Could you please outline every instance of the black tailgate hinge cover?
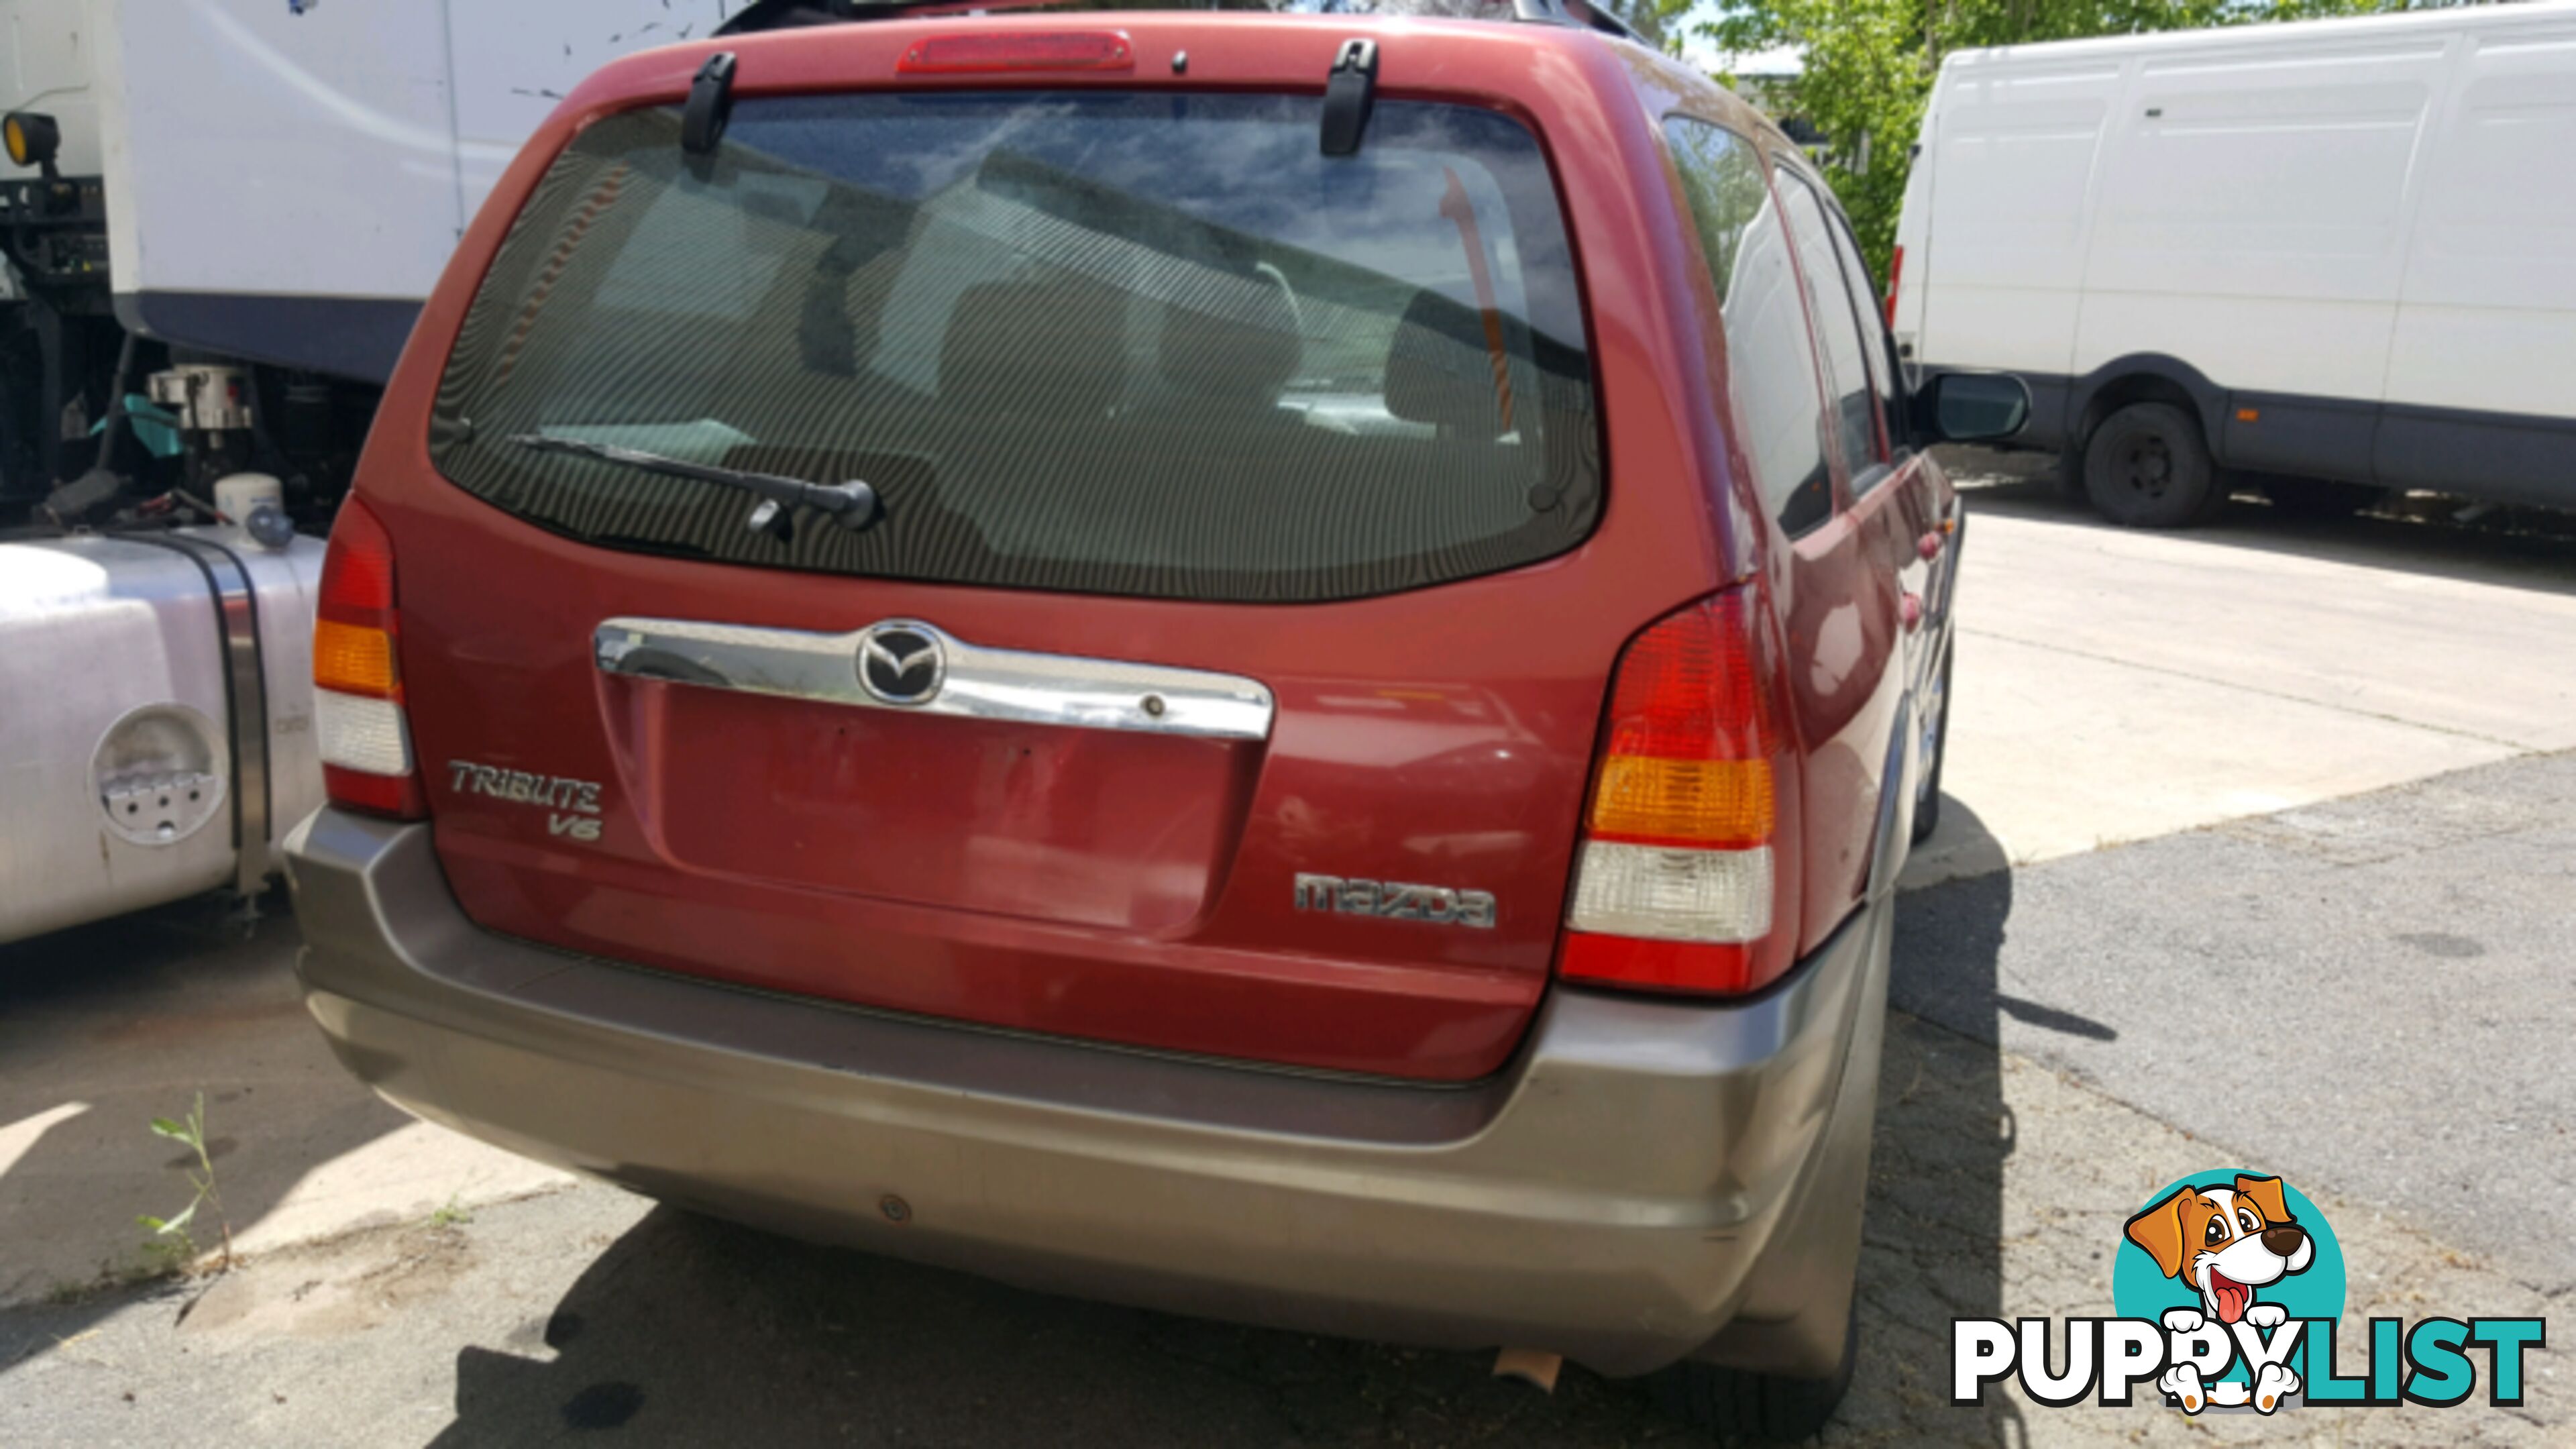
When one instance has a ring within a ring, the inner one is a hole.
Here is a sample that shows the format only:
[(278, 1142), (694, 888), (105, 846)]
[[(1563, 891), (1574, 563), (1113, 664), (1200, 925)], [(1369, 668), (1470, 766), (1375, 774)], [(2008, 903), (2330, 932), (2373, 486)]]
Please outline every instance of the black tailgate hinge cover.
[(683, 151), (693, 156), (711, 156), (720, 144), (732, 107), (732, 88), (738, 60), (732, 51), (708, 55), (693, 79), (682, 119), (681, 143)]
[(1345, 157), (1356, 153), (1373, 106), (1379, 49), (1373, 40), (1355, 38), (1344, 41), (1337, 53), (1328, 77), (1320, 136), (1322, 154)]

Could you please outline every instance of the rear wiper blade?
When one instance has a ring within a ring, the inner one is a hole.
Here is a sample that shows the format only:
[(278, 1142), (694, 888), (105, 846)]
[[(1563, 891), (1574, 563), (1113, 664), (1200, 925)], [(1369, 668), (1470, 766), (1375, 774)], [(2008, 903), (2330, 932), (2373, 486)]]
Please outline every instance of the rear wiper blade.
[(823, 514), (847, 532), (862, 532), (884, 519), (884, 509), (873, 487), (856, 478), (836, 485), (823, 485), (777, 475), (707, 465), (614, 445), (533, 432), (508, 436), (509, 443), (532, 450), (578, 456), (658, 474), (704, 482), (752, 493), (760, 499), (746, 519), (746, 527), (790, 542), (794, 536), (793, 510), (807, 507)]

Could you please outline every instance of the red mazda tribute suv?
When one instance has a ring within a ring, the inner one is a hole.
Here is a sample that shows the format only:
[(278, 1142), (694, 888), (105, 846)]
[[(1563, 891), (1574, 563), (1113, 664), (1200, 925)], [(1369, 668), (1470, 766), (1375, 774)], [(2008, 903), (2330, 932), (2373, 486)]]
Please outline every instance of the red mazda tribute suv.
[(1611, 1375), (1655, 1372), (1694, 1418), (1795, 1437), (1820, 1424), (1850, 1376), (1852, 1304), (1897, 867), (1935, 800), (1959, 505), (1923, 444), (2016, 426), (2019, 384), (1963, 375), (1909, 398), (1849, 229), (1801, 152), (1704, 76), (1544, 0), (1462, 16), (1178, 12), (906, 14), (658, 50), (611, 64), (567, 99), (493, 191), (419, 319), (330, 542), (315, 659), (331, 802), (292, 842), (308, 1005), (349, 1069), (404, 1109), (519, 1152), (712, 1213), (1059, 1290), (1202, 1314), (1437, 1345), (1554, 1350)]

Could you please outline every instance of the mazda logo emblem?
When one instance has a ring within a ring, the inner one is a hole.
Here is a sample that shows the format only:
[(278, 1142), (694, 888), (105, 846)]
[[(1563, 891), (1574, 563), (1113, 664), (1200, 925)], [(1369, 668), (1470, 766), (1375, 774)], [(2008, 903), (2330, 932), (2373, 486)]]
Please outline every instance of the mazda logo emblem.
[(914, 707), (936, 698), (944, 681), (947, 654), (940, 634), (928, 625), (907, 621), (888, 621), (872, 626), (861, 633), (856, 664), (859, 681), (870, 696), (888, 704)]

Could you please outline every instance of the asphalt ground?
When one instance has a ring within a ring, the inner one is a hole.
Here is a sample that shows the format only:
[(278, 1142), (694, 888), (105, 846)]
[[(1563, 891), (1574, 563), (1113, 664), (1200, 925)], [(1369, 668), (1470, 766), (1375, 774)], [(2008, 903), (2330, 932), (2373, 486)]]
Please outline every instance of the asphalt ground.
[[(2125, 1215), (2171, 1177), (2240, 1166), (2279, 1171), (2324, 1206), (2353, 1266), (2347, 1331), (2372, 1314), (2532, 1314), (2562, 1309), (2570, 1250), (2552, 1188), (2576, 1179), (2576, 1155), (2545, 1103), (2567, 1083), (2542, 1010), (2564, 1006), (2566, 986), (2546, 980), (2548, 923), (2463, 936), (2461, 914), (2391, 902), (2386, 918), (2336, 902), (2404, 859), (2426, 899), (2567, 901), (2563, 817), (2576, 757), (2547, 755), (2272, 817), (1928, 888), (1903, 898), (1861, 1284), (1862, 1362), (1828, 1444), (2566, 1443), (2576, 1432), (2556, 1355), (2535, 1354), (2521, 1409), (2295, 1410), (2273, 1418), (2189, 1419), (2167, 1408), (2047, 1410), (2000, 1390), (1974, 1410), (1948, 1403), (1945, 1347), (1951, 1318), (2108, 1314), (2110, 1265)], [(783, 1240), (588, 1185), (399, 1221), (259, 1254), (233, 1272), (0, 1308), (0, 1444), (513, 1445), (603, 1438), (639, 1445), (1678, 1445), (1692, 1442), (1627, 1385), (1569, 1368), (1552, 1396), (1490, 1375), (1491, 1359), (1240, 1328), (1034, 1294), (962, 1275)], [(2407, 935), (2440, 941), (2431, 960), (2482, 962), (2511, 1026), (2466, 1055), (2409, 1034), (2404, 1055), (2354, 1049), (2443, 1005)], [(2456, 1059), (2459, 1080), (2514, 1075), (2525, 1133), (2500, 1150), (2479, 1132), (2507, 1129), (2449, 1108), (2434, 1070)], [(2177, 1000), (2261, 1001), (2282, 1028), (2231, 1050), (2201, 1044)], [(2351, 994), (2286, 951), (2307, 937), (2395, 995)], [(2369, 860), (2277, 843), (2313, 833), (2319, 815), (2379, 843)], [(2105, 930), (2103, 897), (2144, 880), (2153, 887)], [(2302, 905), (2260, 914), (2249, 894)]]
[[(1977, 493), (1946, 819), (1904, 899), (1861, 1284), (1862, 1362), (1828, 1443), (2576, 1443), (2563, 1354), (2536, 1354), (2519, 1409), (2300, 1410), (2269, 1418), (2034, 1406), (2001, 1389), (1970, 1410), (1948, 1404), (1945, 1346), (1952, 1317), (2106, 1313), (2121, 1219), (2179, 1174), (2242, 1166), (2283, 1173), (2326, 1210), (2353, 1266), (2347, 1317), (2563, 1312), (2571, 1280), (2571, 914), (2569, 700), (2576, 649), (2576, 556), (2562, 541), (2376, 519), (2290, 529), (2259, 516), (2188, 537), (2114, 534), (2029, 484)], [(0, 950), (0, 1444), (519, 1444), (607, 1438), (638, 1444), (1680, 1444), (1631, 1386), (1569, 1368), (1552, 1396), (1490, 1377), (1490, 1358), (1283, 1335), (1040, 1296), (965, 1277), (766, 1237), (541, 1172), (406, 1120), (347, 1084), (300, 1016), (285, 972), (292, 922), (242, 929), (191, 905)], [(228, 1213), (248, 1251), (234, 1272), (118, 1285), (143, 1260), (133, 1216), (184, 1202), (176, 1148), (143, 1128), (207, 1089)], [(2200, 648), (2103, 617), (2132, 574), (2190, 596), (2163, 610)]]
[(1892, 1004), (2072, 1078), (2298, 1182), (2317, 1182), (2499, 1264), (2556, 1295), (2576, 1285), (2576, 941), (2576, 753), (2485, 766), (2411, 785), (1929, 888), (1908, 898)]

